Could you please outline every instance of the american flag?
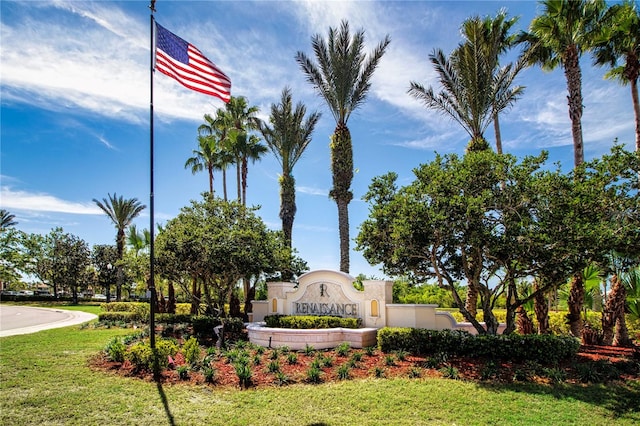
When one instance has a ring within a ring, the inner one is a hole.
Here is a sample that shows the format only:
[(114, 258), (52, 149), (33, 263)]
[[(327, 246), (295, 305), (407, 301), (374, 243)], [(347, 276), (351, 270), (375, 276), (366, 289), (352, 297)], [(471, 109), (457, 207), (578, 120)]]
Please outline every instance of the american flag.
[(218, 67), (209, 60), (194, 46), (156, 23), (156, 50), (155, 69), (168, 76), (173, 78), (189, 89), (217, 97), (226, 103), (230, 100), (231, 81)]

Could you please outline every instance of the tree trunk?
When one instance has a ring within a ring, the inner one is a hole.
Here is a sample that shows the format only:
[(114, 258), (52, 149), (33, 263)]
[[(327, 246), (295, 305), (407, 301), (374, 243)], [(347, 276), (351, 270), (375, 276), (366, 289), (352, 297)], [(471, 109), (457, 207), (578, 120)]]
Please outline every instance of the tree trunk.
[(197, 277), (193, 276), (192, 279), (191, 302), (190, 314), (195, 315), (199, 314), (199, 308), (201, 297), (200, 289), (198, 283)]
[(226, 169), (223, 169), (222, 171), (223, 183), (223, 197), (225, 202), (228, 201), (227, 188), (227, 184)]
[(631, 342), (629, 338), (624, 315), (625, 311), (626, 289), (619, 276), (615, 273), (611, 279), (611, 289), (604, 308), (602, 318), (603, 340), (603, 345), (629, 346)]
[(579, 55), (577, 47), (571, 44), (566, 50), (564, 56), (564, 69), (567, 82), (568, 94), (569, 115), (572, 125), (572, 134), (574, 149), (574, 167), (578, 166), (584, 162), (584, 153), (583, 138), (581, 120), (583, 112), (583, 101), (581, 91), (581, 70), (579, 62)]
[(499, 155), (503, 153), (501, 139), (501, 134), (499, 120), (498, 115), (497, 113), (493, 115), (494, 129), (496, 141), (496, 151)]
[(176, 313), (176, 307), (175, 290), (172, 281), (169, 281), (168, 286), (168, 299), (167, 303), (166, 308), (167, 313), (174, 314)]
[(569, 312), (566, 317), (570, 327), (570, 331), (573, 336), (580, 338), (583, 326), (582, 321), (581, 312), (584, 301), (584, 295), (585, 291), (581, 270), (580, 272), (575, 273), (570, 284), (570, 292), (568, 302), (568, 310)]
[(619, 300), (619, 293), (621, 282), (618, 276), (615, 274), (611, 277), (612, 286), (603, 309), (601, 321), (603, 335), (602, 339), (603, 345), (611, 345), (613, 341), (613, 334), (616, 321), (617, 307)]
[[(544, 293), (540, 293), (534, 297), (534, 310), (537, 322), (538, 322), (538, 334), (550, 334), (549, 319), (549, 314), (548, 316), (549, 308), (548, 301)], [(539, 284), (537, 280), (534, 283), (534, 292), (539, 289)]]
[(336, 202), (338, 210), (338, 221), (340, 245), (340, 271), (349, 273), (350, 264), (349, 239), (349, 228), (348, 205), (352, 199), (353, 195), (350, 188), (353, 177), (353, 158), (351, 137), (349, 130), (345, 124), (339, 123), (336, 128), (330, 144), (333, 182), (333, 187), (330, 192), (330, 195)]
[(280, 179), (280, 209), (279, 216), (282, 221), (282, 227), (284, 238), (284, 243), (287, 248), (291, 249), (292, 245), (292, 229), (295, 216), (297, 209), (295, 199), (295, 179), (290, 174), (286, 173)]
[(533, 321), (529, 317), (526, 311), (522, 305), (517, 308), (517, 331), (523, 335), (534, 334), (534, 330), (535, 332)]
[(241, 179), (242, 187), (242, 205), (246, 207), (246, 194), (247, 188), (248, 166), (248, 162), (246, 158), (243, 158), (242, 161)]
[(640, 107), (637, 83), (640, 71), (640, 64), (636, 55), (632, 53), (627, 55), (624, 74), (630, 83), (631, 93), (635, 118), (635, 148), (636, 152), (640, 152)]
[(469, 281), (467, 287), (467, 292), (465, 300), (465, 308), (474, 318), (477, 314), (478, 289)]
[(210, 193), (213, 198), (214, 196), (214, 190), (213, 186), (214, 180), (213, 168), (212, 165), (208, 165), (209, 185), (209, 189), (210, 189), (209, 193)]

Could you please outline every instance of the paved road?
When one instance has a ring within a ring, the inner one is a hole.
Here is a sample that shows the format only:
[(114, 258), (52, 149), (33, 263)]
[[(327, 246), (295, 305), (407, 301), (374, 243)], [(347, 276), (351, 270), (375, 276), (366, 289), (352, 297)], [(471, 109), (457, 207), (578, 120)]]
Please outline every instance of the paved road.
[(83, 323), (96, 318), (96, 315), (83, 312), (58, 309), (40, 308), (11, 305), (0, 305), (0, 337), (33, 333), (41, 330), (64, 327)]

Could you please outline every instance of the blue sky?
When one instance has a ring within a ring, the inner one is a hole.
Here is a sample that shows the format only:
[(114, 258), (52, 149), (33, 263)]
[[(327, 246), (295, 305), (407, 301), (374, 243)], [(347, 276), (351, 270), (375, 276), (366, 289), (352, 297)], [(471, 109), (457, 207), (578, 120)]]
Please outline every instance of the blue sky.
[[(282, 89), (288, 84), (295, 100), (323, 113), (307, 152), (295, 167), (298, 209), (293, 229), (293, 244), (312, 269), (339, 269), (337, 208), (328, 197), (331, 180), (328, 142), (336, 122), (309, 85), (294, 58), (298, 50), (312, 56), (311, 37), (347, 19), (353, 29), (365, 29), (368, 51), (388, 33), (392, 41), (374, 76), (368, 100), (349, 120), (356, 168), (350, 212), (351, 238), (355, 237), (369, 210), (361, 199), (373, 177), (392, 171), (398, 172), (401, 185), (410, 183), (414, 167), (432, 160), (435, 153), (462, 153), (469, 137), (456, 123), (424, 107), (406, 93), (411, 81), (439, 87), (428, 56), (437, 47), (448, 53), (460, 42), (459, 27), (463, 20), (473, 15), (495, 15), (501, 7), (520, 19), (514, 30), (526, 29), (540, 8), (534, 1), (256, 1), (157, 1), (157, 22), (195, 45), (231, 78), (233, 96), (244, 96), (261, 110), (260, 117), (267, 120), (271, 103), (279, 102)], [(115, 231), (107, 217), (91, 202), (113, 192), (149, 204), (149, 10), (147, 1), (97, 2), (1, 1), (0, 95), (1, 99), (0, 206), (14, 214), (22, 231), (45, 234), (57, 226), (84, 239), (89, 245), (114, 243)], [(183, 165), (196, 146), (197, 128), (206, 112), (212, 114), (224, 104), (215, 98), (190, 91), (158, 72), (154, 77), (155, 145), (155, 221), (164, 223), (209, 188), (206, 173), (193, 175)], [(504, 150), (519, 157), (548, 149), (551, 163), (560, 162), (567, 171), (573, 166), (573, 155), (563, 70), (548, 72), (532, 68), (522, 72), (517, 83), (527, 87), (521, 100), (500, 119)], [(591, 56), (582, 57), (583, 77), (585, 158), (590, 159), (607, 152), (615, 139), (633, 149), (633, 113), (629, 88), (603, 79), (604, 69), (591, 67)], [(271, 155), (249, 167), (247, 204), (260, 205), (259, 214), (270, 228), (280, 229), (278, 163)], [(368, 265), (359, 252), (351, 252), (351, 273), (383, 277), (379, 267)], [(135, 221), (139, 228), (149, 228), (148, 209)], [(215, 191), (221, 191), (221, 177), (216, 175)], [(229, 193), (235, 194), (234, 180), (230, 178)], [(494, 143), (492, 127), (485, 136)]]

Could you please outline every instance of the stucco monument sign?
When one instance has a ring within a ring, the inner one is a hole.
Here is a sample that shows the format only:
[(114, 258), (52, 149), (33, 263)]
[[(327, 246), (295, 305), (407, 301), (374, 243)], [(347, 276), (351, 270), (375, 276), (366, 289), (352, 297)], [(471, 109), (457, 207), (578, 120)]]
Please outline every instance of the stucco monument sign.
[[(354, 278), (342, 272), (323, 270), (308, 272), (301, 276), (297, 283), (287, 282), (271, 282), (267, 284), (268, 294), (266, 301), (253, 301), (253, 322), (247, 327), (250, 341), (265, 346), (287, 346), (292, 349), (304, 349), (307, 344), (317, 349), (333, 348), (343, 342), (349, 342), (352, 347), (362, 347), (375, 345), (377, 329), (387, 326), (392, 327), (409, 327), (435, 329), (473, 329), (470, 324), (462, 323), (458, 324), (449, 313), (436, 311), (437, 305), (413, 304), (392, 304), (392, 281), (368, 280), (363, 282), (363, 291), (356, 290), (353, 286)], [(362, 321), (362, 329), (345, 329), (341, 328), (306, 330), (280, 329), (265, 327), (263, 322), (266, 315), (322, 315), (357, 318)]]

